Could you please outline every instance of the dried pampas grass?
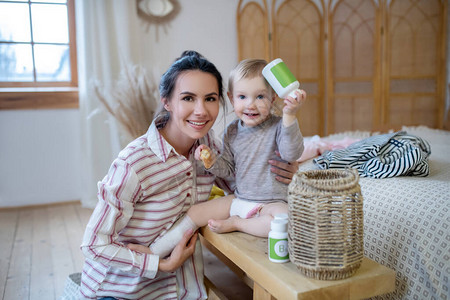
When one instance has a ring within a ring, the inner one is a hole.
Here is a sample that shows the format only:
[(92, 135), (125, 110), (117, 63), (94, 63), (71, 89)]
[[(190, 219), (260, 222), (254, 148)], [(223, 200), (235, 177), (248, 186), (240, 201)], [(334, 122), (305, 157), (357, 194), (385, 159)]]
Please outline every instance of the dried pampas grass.
[(140, 66), (134, 66), (128, 65), (121, 73), (119, 78), (109, 92), (105, 92), (97, 83), (95, 86), (95, 93), (108, 112), (118, 121), (125, 130), (132, 140), (146, 133), (147, 130), (152, 121), (158, 101), (157, 90), (156, 84), (151, 85), (147, 77), (145, 69)]

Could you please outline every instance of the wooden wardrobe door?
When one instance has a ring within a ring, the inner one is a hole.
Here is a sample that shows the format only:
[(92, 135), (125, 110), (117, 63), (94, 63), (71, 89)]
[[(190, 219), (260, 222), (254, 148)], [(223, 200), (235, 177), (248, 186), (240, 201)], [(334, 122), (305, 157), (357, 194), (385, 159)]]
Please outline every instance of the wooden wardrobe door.
[(334, 6), (329, 5), (329, 43), (328, 88), (328, 133), (340, 132), (354, 130), (373, 130), (379, 124), (380, 108), (380, 38), (379, 29), (380, 11), (375, 2), (366, 0), (343, 0), (341, 1), (333, 2)]
[(445, 53), (445, 22), (447, 6), (447, 0), (394, 0), (389, 4), (387, 23), (386, 83), (385, 99), (383, 107), (383, 127), (388, 128), (398, 128), (404, 125), (424, 125), (434, 128), (442, 128), (443, 124), (445, 83), (445, 68), (446, 64)]
[(269, 36), (269, 29), (267, 8), (267, 4), (265, 0), (255, 1), (248, 1), (240, 0), (238, 5), (237, 18), (238, 53), (239, 62), (240, 61), (247, 58), (259, 58), (268, 60), (270, 59)]
[(304, 136), (319, 135), (324, 135), (324, 31), (324, 21), (322, 13), (324, 11), (322, 2), (320, 7), (316, 6), (317, 1), (301, 0), (290, 0), (284, 1), (276, 7), (277, 1), (273, 0), (272, 5), (273, 35), (273, 58), (281, 58), (296, 77), (300, 83), (300, 88), (304, 89), (307, 93), (307, 102), (299, 109), (298, 118), (301, 130)]

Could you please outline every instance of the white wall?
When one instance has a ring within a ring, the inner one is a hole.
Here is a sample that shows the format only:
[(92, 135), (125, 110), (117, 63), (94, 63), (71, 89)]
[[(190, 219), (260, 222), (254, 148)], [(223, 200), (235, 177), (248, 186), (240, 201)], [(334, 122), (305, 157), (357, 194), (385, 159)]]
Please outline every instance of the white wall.
[(11, 206), (18, 206), (74, 200), (79, 199), (80, 187), (80, 138), (79, 115), (78, 110), (34, 110), (0, 111), (0, 207)]
[[(80, 114), (78, 109), (67, 109), (63, 110), (32, 110), (0, 111), (0, 207), (33, 205), (78, 200), (82, 194), (80, 172), (81, 159), (80, 148)], [(225, 80), (229, 71), (237, 62), (237, 49), (235, 19), (238, 0), (179, 0), (181, 10), (174, 20), (169, 23), (157, 26), (139, 21), (141, 31), (139, 33), (140, 41), (132, 46), (137, 49), (139, 61), (132, 62), (144, 65), (156, 77), (161, 75), (174, 59), (180, 55), (183, 49), (192, 49), (198, 51), (215, 63)]]

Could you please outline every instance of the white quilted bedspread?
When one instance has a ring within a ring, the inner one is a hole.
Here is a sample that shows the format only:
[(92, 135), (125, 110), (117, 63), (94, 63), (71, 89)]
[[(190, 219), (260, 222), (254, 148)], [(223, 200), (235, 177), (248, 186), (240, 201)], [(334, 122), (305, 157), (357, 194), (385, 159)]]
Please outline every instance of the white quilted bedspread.
[[(364, 252), (365, 256), (395, 270), (397, 274), (395, 292), (377, 297), (377, 299), (450, 299), (450, 286), (449, 282), (450, 272), (450, 132), (446, 131), (430, 129), (426, 127), (403, 127), (407, 133), (421, 137), (430, 143), (432, 153), (429, 159), (430, 173), (429, 177), (399, 177), (384, 179), (360, 178), (360, 184), (364, 201)], [(334, 140), (345, 137), (362, 138), (370, 136), (368, 132), (350, 132), (327, 137)], [(319, 169), (310, 160), (300, 165), (299, 170)]]

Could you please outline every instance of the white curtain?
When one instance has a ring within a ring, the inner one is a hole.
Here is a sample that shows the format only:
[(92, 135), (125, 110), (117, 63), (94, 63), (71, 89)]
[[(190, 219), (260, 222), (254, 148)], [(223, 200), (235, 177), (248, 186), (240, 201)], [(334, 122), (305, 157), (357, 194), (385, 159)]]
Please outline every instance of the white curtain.
[(94, 207), (97, 202), (97, 182), (105, 176), (112, 161), (121, 149), (119, 127), (115, 119), (108, 115), (95, 95), (93, 87), (95, 81), (106, 87), (111, 86), (118, 77), (124, 64), (134, 63), (139, 60), (136, 54), (139, 49), (133, 49), (132, 45), (139, 45), (137, 38), (138, 30), (138, 25), (136, 9), (136, 1), (124, 0), (75, 0), (77, 33), (78, 70), (79, 74), (79, 89), (82, 141), (82, 200), (83, 207)]

